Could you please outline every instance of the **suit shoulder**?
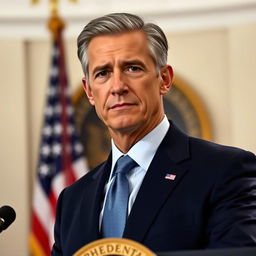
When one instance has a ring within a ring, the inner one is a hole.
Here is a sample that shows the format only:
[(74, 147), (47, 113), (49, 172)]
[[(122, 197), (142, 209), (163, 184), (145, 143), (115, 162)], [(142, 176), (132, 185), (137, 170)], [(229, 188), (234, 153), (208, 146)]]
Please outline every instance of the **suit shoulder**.
[(254, 153), (245, 150), (237, 147), (229, 146), (216, 143), (193, 137), (189, 137), (190, 150), (191, 156), (194, 156), (199, 155), (202, 160), (203, 156), (204, 158), (209, 159), (221, 159), (222, 161), (230, 159), (236, 159), (247, 158), (254, 159), (254, 161), (256, 161), (256, 157)]
[(198, 150), (201, 149), (201, 151), (209, 151), (219, 153), (219, 152), (222, 153), (224, 152), (228, 154), (246, 153), (255, 155), (252, 152), (244, 150), (244, 149), (232, 146), (225, 145), (209, 141), (198, 138), (193, 137), (189, 137), (190, 145), (193, 149), (194, 148)]

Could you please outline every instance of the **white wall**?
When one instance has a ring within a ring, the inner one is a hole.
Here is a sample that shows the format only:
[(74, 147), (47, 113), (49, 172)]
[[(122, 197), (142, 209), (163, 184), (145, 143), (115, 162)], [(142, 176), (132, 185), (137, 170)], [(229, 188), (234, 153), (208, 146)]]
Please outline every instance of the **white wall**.
[(256, 152), (256, 140), (255, 136), (256, 126), (256, 74), (255, 76), (256, 68), (256, 51), (255, 47), (256, 43), (256, 28), (255, 23), (247, 26), (237, 26), (230, 29), (229, 34), (229, 77), (230, 102), (231, 132), (232, 144), (238, 146), (244, 147)]
[(1, 122), (0, 143), (0, 161), (1, 165), (0, 176), (0, 206), (6, 205), (10, 205), (14, 207), (17, 214), (17, 218), (13, 225), (5, 232), (1, 233), (0, 246), (0, 255), (10, 256), (19, 255), (26, 255), (26, 247), (28, 230), (29, 212), (29, 199), (28, 195), (29, 183), (29, 172), (31, 171), (28, 167), (29, 154), (28, 145), (28, 117), (27, 104), (28, 92), (26, 86), (26, 62), (24, 41), (11, 41), (0, 41), (0, 54), (1, 58), (0, 65), (0, 118)]

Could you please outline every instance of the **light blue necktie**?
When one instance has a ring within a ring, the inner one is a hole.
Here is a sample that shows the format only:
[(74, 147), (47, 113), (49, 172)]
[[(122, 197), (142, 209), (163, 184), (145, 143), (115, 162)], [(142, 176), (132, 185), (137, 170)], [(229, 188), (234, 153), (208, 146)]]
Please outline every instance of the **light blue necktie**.
[(114, 179), (109, 189), (107, 196), (103, 215), (102, 224), (102, 233), (103, 237), (117, 237), (121, 238), (122, 237), (127, 218), (128, 200), (130, 191), (129, 190), (129, 184), (127, 179), (126, 174), (138, 164), (127, 155), (119, 158), (115, 166), (113, 174), (114, 174)]

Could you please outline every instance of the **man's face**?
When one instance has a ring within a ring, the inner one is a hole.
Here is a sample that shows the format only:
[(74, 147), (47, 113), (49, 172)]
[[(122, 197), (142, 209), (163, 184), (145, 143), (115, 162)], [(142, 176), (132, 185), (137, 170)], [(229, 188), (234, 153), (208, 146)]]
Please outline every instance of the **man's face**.
[(108, 128), (111, 134), (116, 133), (125, 134), (140, 131), (140, 137), (146, 134), (156, 126), (163, 118), (162, 95), (169, 91), (171, 85), (172, 75), (172, 70), (169, 65), (161, 69), (160, 73), (157, 73), (155, 64), (149, 53), (147, 39), (143, 32), (136, 31), (121, 34), (98, 36), (92, 39), (88, 48), (89, 70), (89, 81), (83, 80), (85, 90), (91, 104), (95, 106), (98, 115)]

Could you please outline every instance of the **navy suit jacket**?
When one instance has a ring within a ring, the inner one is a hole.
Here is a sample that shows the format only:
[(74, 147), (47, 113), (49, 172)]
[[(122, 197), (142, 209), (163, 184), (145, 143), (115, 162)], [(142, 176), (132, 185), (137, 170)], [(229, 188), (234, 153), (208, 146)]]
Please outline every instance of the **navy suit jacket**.
[[(155, 252), (178, 250), (248, 246), (256, 246), (256, 158), (254, 154), (237, 148), (223, 146), (188, 136), (180, 131), (175, 125), (171, 123), (169, 130), (159, 147), (146, 174), (127, 221), (124, 233), (124, 237), (140, 242)], [(99, 231), (99, 216), (104, 195), (104, 186), (109, 176), (111, 165), (111, 153), (108, 160), (87, 174), (62, 192), (58, 200), (55, 228), (55, 243), (52, 250), (52, 256), (70, 256), (83, 246), (102, 237)], [(166, 174), (176, 175), (174, 180), (165, 179)]]

